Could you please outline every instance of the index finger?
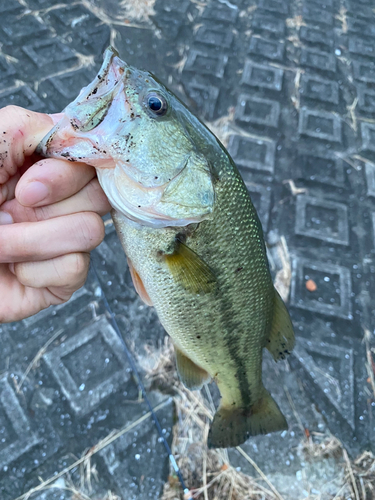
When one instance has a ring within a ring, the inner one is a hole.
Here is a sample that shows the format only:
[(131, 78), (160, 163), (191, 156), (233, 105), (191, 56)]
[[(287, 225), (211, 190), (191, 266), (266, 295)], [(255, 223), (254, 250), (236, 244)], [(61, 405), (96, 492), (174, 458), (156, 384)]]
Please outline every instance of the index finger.
[(12, 176), (16, 173), (18, 168), (22, 166), (26, 157), (32, 155), (41, 140), (53, 126), (53, 121), (51, 117), (45, 114), (35, 112), (11, 105), (0, 109), (0, 184), (4, 183)]
[(0, 263), (25, 262), (48, 260), (65, 254), (79, 252), (88, 252), (95, 248), (104, 238), (104, 223), (98, 214), (91, 212), (81, 212), (38, 222), (30, 222), (4, 225), (0, 232)]

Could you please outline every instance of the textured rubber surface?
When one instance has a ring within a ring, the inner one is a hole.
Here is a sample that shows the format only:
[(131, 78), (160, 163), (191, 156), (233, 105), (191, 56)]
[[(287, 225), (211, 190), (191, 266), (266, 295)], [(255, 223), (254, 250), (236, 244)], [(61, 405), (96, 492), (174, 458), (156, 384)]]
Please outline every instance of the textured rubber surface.
[[(0, 0), (0, 106), (14, 104), (45, 112), (59, 112), (94, 75), (106, 46), (113, 43), (127, 62), (153, 71), (203, 119), (212, 122), (226, 115), (231, 124), (226, 138), (229, 150), (243, 174), (262, 221), (269, 245), (285, 236), (293, 264), (289, 307), (297, 335), (297, 344), (288, 364), (277, 364), (265, 355), (265, 382), (290, 422), (286, 435), (262, 436), (249, 441), (245, 448), (267, 474), (298, 471), (304, 466), (289, 457), (304, 435), (285, 394), (287, 388), (304, 428), (338, 435), (352, 454), (375, 447), (374, 398), (367, 380), (364, 328), (369, 330), (372, 344), (375, 320), (375, 21), (372, 0), (257, 0), (211, 0), (204, 2), (156, 0), (153, 11), (138, 19), (133, 12), (122, 9), (119, 2), (87, 1), (66, 4), (43, 0)], [(123, 426), (145, 412), (114, 333), (107, 320), (96, 282), (92, 277), (67, 305), (56, 307), (19, 323), (0, 327), (0, 499), (10, 500), (66, 466), (114, 429)], [(168, 473), (167, 459), (151, 421), (104, 450), (94, 461), (98, 471), (98, 482), (92, 485), (99, 499), (108, 489), (127, 499), (157, 498)], [(153, 311), (142, 304), (134, 292), (125, 259), (112, 226), (108, 225), (106, 239), (93, 255), (110, 302), (130, 343), (143, 360), (145, 342), (156, 344), (165, 335)], [(18, 395), (16, 391), (23, 372), (42, 346), (61, 329), (60, 335), (30, 372)], [(33, 499), (71, 498), (71, 492), (53, 491), (36, 494)], [(169, 436), (172, 424), (172, 407), (162, 409), (161, 422)], [(316, 291), (308, 291), (306, 281), (314, 280)], [(152, 392), (154, 402), (165, 396)]]

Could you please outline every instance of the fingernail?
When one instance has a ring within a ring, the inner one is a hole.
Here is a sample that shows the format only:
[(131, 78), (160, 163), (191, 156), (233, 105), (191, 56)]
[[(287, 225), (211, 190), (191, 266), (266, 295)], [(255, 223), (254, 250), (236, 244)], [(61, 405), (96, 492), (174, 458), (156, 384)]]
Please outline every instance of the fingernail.
[(46, 185), (38, 181), (33, 181), (26, 185), (20, 192), (17, 197), (20, 203), (27, 206), (31, 206), (41, 202), (46, 199), (49, 194), (49, 190)]
[(12, 224), (13, 223), (13, 219), (11, 215), (10, 214), (6, 212), (0, 211), (0, 225)]
[(10, 263), (9, 265), (9, 269), (12, 274), (15, 274), (15, 270), (14, 263)]

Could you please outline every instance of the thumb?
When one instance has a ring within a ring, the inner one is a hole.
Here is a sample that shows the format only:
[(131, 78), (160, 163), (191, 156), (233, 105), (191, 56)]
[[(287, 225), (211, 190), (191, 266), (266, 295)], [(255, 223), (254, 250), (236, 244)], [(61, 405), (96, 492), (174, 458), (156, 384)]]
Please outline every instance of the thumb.
[(0, 184), (4, 183), (12, 176), (16, 173), (18, 168), (22, 166), (26, 157), (32, 155), (41, 140), (53, 126), (53, 119), (48, 115), (31, 111), (12, 105), (4, 108), (0, 109)]

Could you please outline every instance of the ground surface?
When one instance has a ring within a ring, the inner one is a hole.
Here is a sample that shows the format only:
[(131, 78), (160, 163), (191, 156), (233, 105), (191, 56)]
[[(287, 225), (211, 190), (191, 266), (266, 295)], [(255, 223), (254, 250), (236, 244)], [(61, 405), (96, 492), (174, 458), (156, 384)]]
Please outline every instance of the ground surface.
[[(203, 119), (210, 122), (227, 117), (216, 125), (244, 176), (271, 247), (284, 235), (292, 263), (289, 306), (299, 340), (288, 364), (276, 364), (265, 358), (265, 382), (289, 420), (289, 432), (249, 440), (244, 448), (289, 499), (338, 491), (339, 464), (331, 460), (321, 466), (306, 461), (298, 448), (306, 430), (337, 435), (352, 456), (375, 448), (374, 399), (367, 367), (375, 324), (375, 18), (373, 0), (309, 0), (293, 2), (282, 0), (215, 0), (207, 1), (173, 0), (106, 2), (100, 0), (60, 3), (50, 0), (0, 0), (0, 107), (12, 103), (39, 111), (56, 112), (62, 109), (94, 75), (106, 46), (113, 43), (128, 63), (153, 71)], [(54, 308), (24, 321), (0, 327), (0, 499), (12, 500), (70, 464), (115, 429), (122, 428), (147, 412), (107, 316), (94, 274), (67, 305)], [(93, 498), (104, 498), (109, 490), (123, 499), (159, 498), (168, 474), (168, 461), (151, 420), (147, 419), (94, 456), (92, 463)], [(116, 314), (123, 333), (145, 369), (147, 365), (144, 344), (158, 345), (165, 335), (153, 310), (143, 305), (134, 292), (125, 259), (112, 225), (108, 222), (106, 239), (92, 255), (105, 293)], [(174, 409), (167, 396), (153, 390), (149, 395), (154, 405), (166, 401), (159, 414), (166, 435), (170, 440)], [(62, 477), (53, 489), (31, 495), (33, 500), (70, 499), (69, 476)], [(18, 392), (24, 371), (49, 339), (54, 341), (40, 354)], [(232, 463), (251, 474), (251, 468), (237, 453), (231, 452)], [(316, 491), (306, 491), (303, 483), (305, 477), (316, 477)], [(76, 466), (70, 473), (73, 483), (82, 472)], [(307, 290), (308, 279), (316, 283), (316, 291)], [(274, 272), (280, 267), (275, 253)]]

